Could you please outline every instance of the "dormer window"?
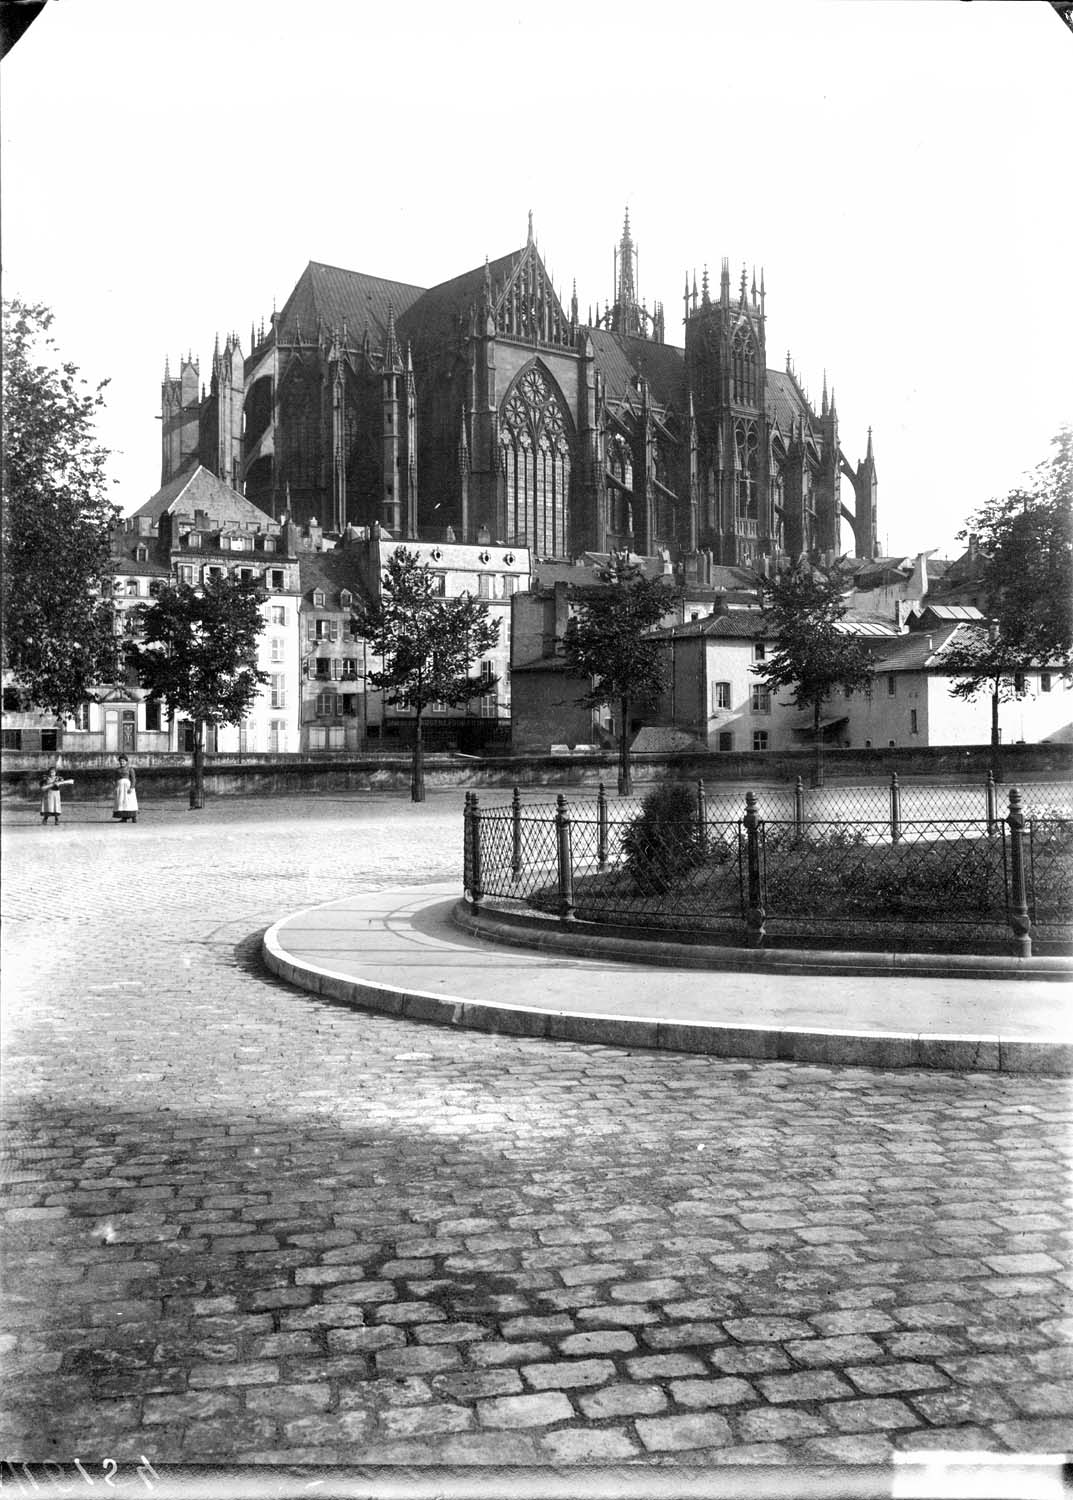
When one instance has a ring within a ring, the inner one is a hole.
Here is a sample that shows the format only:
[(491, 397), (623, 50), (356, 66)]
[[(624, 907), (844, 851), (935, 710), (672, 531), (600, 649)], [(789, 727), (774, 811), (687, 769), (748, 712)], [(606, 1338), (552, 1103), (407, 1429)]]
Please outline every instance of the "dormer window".
[(342, 590), (340, 594), (340, 604), (342, 608), (349, 609), (352, 605), (353, 597), (351, 591), (347, 590)]
[(144, 544), (139, 544), (135, 550), (135, 557), (137, 562), (147, 562), (149, 557), (148, 547)]
[(321, 608), (325, 607), (325, 594), (323, 590), (315, 590), (313, 596), (313, 601), (314, 607)]
[(262, 541), (262, 547), (265, 552), (275, 552), (276, 548), (275, 537), (265, 536)]

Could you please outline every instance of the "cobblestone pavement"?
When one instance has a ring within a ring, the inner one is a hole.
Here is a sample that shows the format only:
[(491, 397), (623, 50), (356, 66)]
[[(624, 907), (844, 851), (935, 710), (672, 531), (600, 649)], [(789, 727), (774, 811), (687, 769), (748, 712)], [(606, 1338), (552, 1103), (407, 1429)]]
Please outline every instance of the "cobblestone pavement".
[(200, 813), (151, 804), (137, 827), (107, 824), (103, 809), (72, 803), (61, 827), (42, 829), (28, 806), (6, 813), (6, 1163), (3, 1453), (10, 1457), (198, 1463), (548, 1463), (579, 1460), (682, 1464), (883, 1461), (894, 1449), (1056, 1453), (1073, 1447), (1069, 1086), (1059, 1080), (744, 1062), (452, 1032), (334, 1007), (267, 977), (257, 959), (260, 931), (289, 911), (366, 887), (452, 879), (458, 872), (461, 794), (451, 792), (418, 807), (389, 796), (215, 802)]

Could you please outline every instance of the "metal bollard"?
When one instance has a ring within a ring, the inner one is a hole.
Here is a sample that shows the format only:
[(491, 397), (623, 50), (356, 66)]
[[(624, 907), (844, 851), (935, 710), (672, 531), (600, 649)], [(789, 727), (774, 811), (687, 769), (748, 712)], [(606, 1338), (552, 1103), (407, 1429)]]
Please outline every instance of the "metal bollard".
[(478, 906), (483, 895), (481, 865), (481, 841), (480, 837), (481, 815), (477, 794), (473, 792), (470, 808), (471, 860), (471, 872), (470, 895), (471, 903), (475, 910)]
[(899, 843), (901, 836), (901, 800), (899, 779), (897, 773), (892, 773), (890, 788), (890, 830), (892, 843)]
[(1024, 817), (1019, 789), (1014, 788), (1009, 791), (1009, 814), (1005, 821), (1010, 831), (1010, 861), (1009, 920), (1014, 936), (1016, 956), (1027, 958), (1031, 956), (1031, 920), (1028, 907), (1024, 855)]
[(744, 819), (747, 847), (747, 887), (746, 934), (747, 946), (760, 947), (764, 944), (766, 915), (764, 904), (760, 843), (761, 820), (758, 816), (756, 794), (748, 791), (746, 798), (746, 810)]
[(598, 787), (597, 806), (597, 831), (598, 835), (597, 854), (598, 865), (602, 868), (606, 865), (608, 845), (608, 821), (607, 798), (604, 784), (601, 780)]
[(794, 825), (795, 837), (800, 838), (802, 834), (805, 816), (805, 793), (802, 778), (798, 776), (795, 783), (794, 794)]
[(560, 919), (564, 921), (574, 920), (571, 820), (565, 796), (559, 793), (557, 801), (556, 824), (557, 846), (559, 912)]
[(521, 820), (521, 802), (519, 788), (515, 785), (512, 798), (512, 858), (511, 865), (512, 879), (517, 880), (520, 876), (522, 869)]
[(987, 831), (989, 835), (994, 835), (997, 830), (998, 821), (997, 798), (997, 790), (993, 772), (989, 769), (985, 789), (985, 796)]

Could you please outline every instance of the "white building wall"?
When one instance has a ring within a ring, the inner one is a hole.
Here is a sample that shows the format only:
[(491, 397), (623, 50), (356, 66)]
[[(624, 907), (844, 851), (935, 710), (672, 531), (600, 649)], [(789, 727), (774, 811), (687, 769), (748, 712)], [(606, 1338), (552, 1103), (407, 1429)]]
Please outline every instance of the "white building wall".
[(301, 664), (298, 599), (295, 594), (270, 594), (261, 611), (265, 623), (258, 644), (258, 668), (268, 676), (242, 725), (221, 727), (218, 733), (217, 748), (220, 753), (238, 753), (297, 752), (300, 747)]
[[(1050, 673), (1050, 687), (1045, 691), (1040, 671), (1026, 673), (1024, 695), (999, 704), (1000, 737), (1003, 743), (1073, 742), (1073, 686), (1064, 682), (1057, 672)], [(986, 691), (970, 702), (954, 697), (948, 692), (953, 680), (931, 673), (928, 685), (931, 744), (976, 745), (989, 743), (991, 730), (991, 698)]]
[[(757, 733), (767, 733), (766, 750), (798, 748), (807, 741), (793, 730), (806, 716), (790, 702), (788, 690), (770, 691), (768, 711), (753, 707), (754, 689), (764, 686), (751, 669), (759, 662), (756, 654), (758, 642), (748, 639), (711, 637), (707, 640), (704, 661), (708, 746), (712, 751), (721, 749), (721, 736), (731, 736), (729, 745), (723, 739), (722, 748), (736, 751), (753, 751)], [(719, 686), (722, 682), (728, 685), (729, 708), (719, 707)], [(769, 643), (766, 649), (769, 655), (773, 649)]]

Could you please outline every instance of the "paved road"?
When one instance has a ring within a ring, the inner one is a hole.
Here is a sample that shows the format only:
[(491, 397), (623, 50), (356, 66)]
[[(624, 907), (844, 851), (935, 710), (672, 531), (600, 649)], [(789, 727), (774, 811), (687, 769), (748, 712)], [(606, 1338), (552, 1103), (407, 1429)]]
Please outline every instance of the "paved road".
[(897, 1448), (1053, 1453), (1073, 1448), (1073, 1266), (1069, 1230), (1070, 1091), (1064, 1082), (991, 1074), (939, 1074), (744, 1062), (449, 1032), (331, 1006), (266, 977), (256, 958), (261, 930), (286, 912), (360, 888), (452, 879), (460, 846), (460, 794), (442, 793), (419, 809), (398, 798), (327, 795), (300, 801), (218, 801), (200, 813), (152, 804), (136, 827), (105, 823), (101, 808), (70, 806), (71, 822), (42, 830), (28, 807), (6, 812), (6, 1235), (3, 1454), (23, 1458), (147, 1458), (154, 1463), (537, 1463), (583, 1460), (683, 1463), (881, 1461)]

